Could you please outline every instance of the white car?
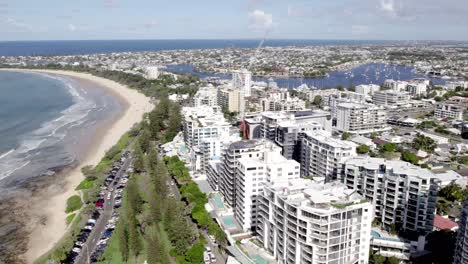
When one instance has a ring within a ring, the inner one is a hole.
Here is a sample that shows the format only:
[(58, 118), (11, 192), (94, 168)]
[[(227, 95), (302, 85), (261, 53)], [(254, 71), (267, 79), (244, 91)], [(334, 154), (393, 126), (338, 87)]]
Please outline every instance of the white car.
[(76, 253), (80, 253), (81, 251), (81, 249), (77, 247), (73, 248), (72, 251)]
[(110, 238), (103, 238), (105, 239), (101, 239), (98, 243), (98, 245), (102, 244), (106, 244), (109, 239)]
[(83, 228), (87, 230), (92, 230), (93, 228), (93, 226), (89, 225), (88, 225)]
[(75, 244), (75, 246), (81, 248), (84, 244), (84, 242), (77, 241)]
[(111, 198), (111, 193), (110, 191), (107, 195), (107, 200), (110, 200)]

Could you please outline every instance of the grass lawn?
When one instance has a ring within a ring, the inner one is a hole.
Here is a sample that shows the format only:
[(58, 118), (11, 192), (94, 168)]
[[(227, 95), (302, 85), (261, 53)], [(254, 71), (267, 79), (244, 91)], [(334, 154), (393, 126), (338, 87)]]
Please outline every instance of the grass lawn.
[(80, 182), (80, 183), (76, 188), (75, 190), (84, 190), (89, 189), (93, 187), (96, 180), (94, 180), (87, 179), (87, 178)]
[(76, 213), (74, 213), (69, 215), (68, 215), (66, 219), (67, 226), (68, 224), (69, 226), (70, 222), (71, 224), (76, 215)]
[(83, 203), (82, 204), (81, 197), (78, 195), (74, 195), (67, 199), (67, 200), (65, 212), (67, 213), (71, 213), (72, 212), (80, 209)]

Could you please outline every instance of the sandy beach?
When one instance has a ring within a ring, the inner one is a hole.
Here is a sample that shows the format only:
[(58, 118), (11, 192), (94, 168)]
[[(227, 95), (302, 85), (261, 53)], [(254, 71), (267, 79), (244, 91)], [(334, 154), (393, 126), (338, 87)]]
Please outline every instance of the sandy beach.
[(102, 158), (107, 150), (111, 148), (119, 139), (125, 133), (136, 123), (142, 120), (144, 114), (152, 110), (153, 106), (149, 98), (138, 92), (113, 81), (98, 77), (85, 73), (49, 70), (30, 70), (33, 71), (67, 76), (79, 80), (85, 80), (93, 83), (98, 87), (104, 89), (109, 93), (119, 98), (124, 108), (122, 115), (113, 122), (101, 132), (93, 136), (99, 138), (93, 139), (95, 143), (83, 158), (79, 162), (78, 166), (68, 171), (62, 181), (55, 186), (51, 186), (44, 192), (43, 199), (35, 199), (30, 209), (29, 215), (32, 217), (40, 218), (40, 221), (33, 221), (35, 224), (28, 229), (30, 230), (27, 251), (22, 257), (27, 263), (31, 263), (44, 254), (54, 246), (66, 232), (67, 228), (65, 220), (67, 215), (64, 211), (67, 198), (77, 193), (75, 189), (84, 177), (81, 172), (82, 167), (88, 165), (96, 165)]

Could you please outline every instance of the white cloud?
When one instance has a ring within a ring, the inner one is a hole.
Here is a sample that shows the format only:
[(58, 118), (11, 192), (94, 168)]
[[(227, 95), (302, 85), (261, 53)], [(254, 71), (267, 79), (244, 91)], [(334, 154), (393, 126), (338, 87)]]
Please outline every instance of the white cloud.
[(68, 26), (68, 30), (72, 32), (76, 31), (77, 28), (76, 27), (74, 24), (69, 24)]
[(260, 31), (269, 31), (273, 26), (273, 18), (272, 14), (265, 13), (264, 11), (260, 10), (256, 10), (254, 11), (249, 13), (250, 26), (253, 30)]
[(380, 8), (381, 10), (390, 14), (394, 14), (396, 11), (395, 4), (394, 0), (380, 0)]

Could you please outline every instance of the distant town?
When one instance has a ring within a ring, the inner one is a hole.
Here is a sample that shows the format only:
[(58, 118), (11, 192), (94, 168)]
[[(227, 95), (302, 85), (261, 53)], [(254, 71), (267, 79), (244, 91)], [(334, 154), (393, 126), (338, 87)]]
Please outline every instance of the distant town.
[[(237, 48), (56, 56), (0, 57), (0, 65), (7, 67), (43, 68), (73, 70), (87, 69), (125, 73), (156, 82), (165, 79), (177, 80), (182, 75), (168, 70), (170, 65), (192, 65), (197, 73), (215, 73), (210, 77), (170, 84), (168, 99), (182, 106), (180, 130), (170, 141), (161, 143), (160, 153), (168, 159), (176, 157), (183, 162), (191, 178), (208, 198), (205, 208), (226, 234), (229, 244), (214, 254), (214, 247), (221, 247), (214, 237), (204, 252), (204, 263), (433, 263), (468, 263), (467, 247), (468, 243), (468, 44), (400, 44), (394, 45), (288, 47), (248, 49)], [(325, 78), (333, 71), (348, 71), (358, 66), (373, 63), (410, 66), (421, 77), (406, 79), (387, 79), (381, 83), (370, 83), (321, 89), (308, 85), (281, 87), (274, 78)], [(255, 77), (266, 77), (269, 81), (254, 81)], [(226, 74), (230, 78), (217, 78), (216, 74)], [(192, 88), (193, 92), (181, 92), (184, 87)], [(442, 80), (437, 85), (432, 82), (433, 77)]]

